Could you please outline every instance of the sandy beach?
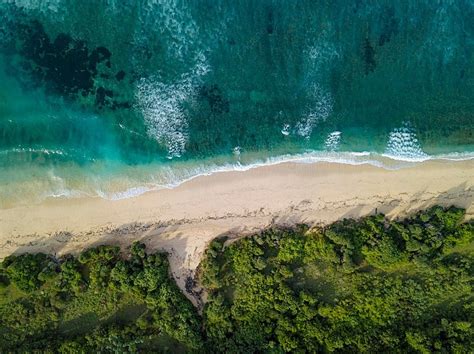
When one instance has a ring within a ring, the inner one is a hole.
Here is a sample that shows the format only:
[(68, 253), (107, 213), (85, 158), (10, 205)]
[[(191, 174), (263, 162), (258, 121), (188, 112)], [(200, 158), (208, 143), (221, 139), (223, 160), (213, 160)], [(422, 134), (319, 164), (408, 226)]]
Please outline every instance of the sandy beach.
[(116, 201), (111, 201), (98, 198), (76, 199), (51, 199), (40, 204), (0, 210), (0, 258), (15, 253), (42, 251), (59, 255), (80, 250), (97, 244), (118, 244), (125, 248), (135, 240), (145, 242), (150, 250), (164, 250), (170, 253), (172, 271), (179, 285), (184, 289), (186, 279), (193, 275), (207, 244), (214, 238), (222, 235), (235, 236), (253, 233), (271, 225), (293, 225), (297, 223), (306, 223), (311, 225), (326, 224), (341, 218), (360, 217), (377, 211), (384, 213), (392, 219), (435, 204), (460, 206), (467, 209), (467, 217), (472, 218), (474, 214), (474, 160), (460, 162), (434, 161), (415, 164), (411, 167), (392, 171), (368, 165), (351, 165), (331, 163), (300, 164), (290, 163), (261, 167), (244, 172), (227, 172), (198, 177), (175, 188), (150, 192), (134, 198)]

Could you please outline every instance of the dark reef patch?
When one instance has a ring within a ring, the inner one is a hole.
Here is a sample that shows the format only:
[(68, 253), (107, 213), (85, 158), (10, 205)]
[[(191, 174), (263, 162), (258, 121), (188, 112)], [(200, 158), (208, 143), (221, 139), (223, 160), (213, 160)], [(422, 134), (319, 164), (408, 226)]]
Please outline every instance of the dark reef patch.
[(55, 91), (66, 95), (75, 94), (79, 91), (90, 93), (94, 85), (94, 79), (99, 71), (98, 65), (103, 62), (110, 64), (111, 53), (105, 47), (100, 47), (96, 48), (90, 52), (84, 41), (76, 40), (72, 39), (68, 34), (60, 33), (52, 42), (42, 26), (38, 21), (32, 21), (28, 24), (19, 24), (19, 53), (26, 59), (22, 68), (32, 73), (35, 77), (41, 81), (47, 81)]
[(117, 73), (115, 77), (118, 81), (122, 81), (125, 78), (126, 74), (123, 70), (121, 70), (118, 72)]
[(111, 98), (114, 96), (113, 91), (105, 89), (106, 88), (100, 87), (96, 90), (96, 104), (99, 108), (103, 108), (105, 106), (110, 105)]
[(110, 50), (102, 46), (90, 49), (85, 41), (72, 38), (69, 34), (61, 33), (53, 39), (48, 35), (40, 22), (36, 20), (24, 22), (17, 22), (15, 28), (15, 53), (19, 55), (20, 64), (13, 69), (21, 76), (31, 77), (38, 86), (42, 85), (51, 90), (70, 99), (92, 96), (92, 100), (97, 108), (102, 109), (107, 107), (111, 109), (132, 107), (130, 103), (112, 99), (118, 96), (110, 87), (124, 79), (126, 75), (125, 71), (119, 70), (116, 75), (112, 70), (112, 54)]

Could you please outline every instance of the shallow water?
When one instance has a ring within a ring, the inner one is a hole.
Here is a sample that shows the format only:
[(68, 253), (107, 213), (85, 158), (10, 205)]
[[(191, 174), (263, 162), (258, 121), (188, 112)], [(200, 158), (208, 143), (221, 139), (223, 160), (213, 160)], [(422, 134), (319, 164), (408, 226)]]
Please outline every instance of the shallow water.
[(0, 4), (0, 206), (10, 206), (55, 196), (71, 197), (85, 195), (117, 199), (138, 194), (150, 189), (173, 186), (198, 174), (291, 160), (310, 162), (331, 160), (346, 163), (370, 163), (390, 168), (401, 168), (410, 162), (442, 157), (465, 159), (474, 157), (474, 5), (471, 1), (381, 1), (377, 2), (317, 1), (131, 1), (16, 0)]

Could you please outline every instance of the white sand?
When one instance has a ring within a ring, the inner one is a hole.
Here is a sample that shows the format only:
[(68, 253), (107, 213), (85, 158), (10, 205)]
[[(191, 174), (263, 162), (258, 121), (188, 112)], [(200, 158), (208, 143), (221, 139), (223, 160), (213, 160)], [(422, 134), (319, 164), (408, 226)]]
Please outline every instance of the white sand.
[(49, 200), (39, 205), (24, 206), (0, 210), (0, 258), (13, 253), (42, 251), (59, 254), (79, 251), (90, 246), (100, 244), (119, 244), (124, 248), (137, 239), (147, 244), (149, 250), (165, 250), (170, 253), (172, 271), (183, 290), (186, 278), (193, 275), (207, 244), (214, 238), (221, 235), (241, 235), (255, 232), (272, 224), (291, 225), (296, 223), (325, 224), (344, 217), (358, 217), (379, 211), (391, 217), (402, 216), (415, 210), (422, 209), (435, 204), (466, 207), (469, 219), (474, 215), (474, 160), (459, 162), (434, 161), (417, 164), (413, 167), (392, 171), (367, 165), (354, 166), (334, 163), (299, 164), (289, 163), (253, 169), (245, 172), (227, 172), (196, 178), (173, 189), (150, 192), (134, 198), (116, 201), (110, 201), (97, 198)]

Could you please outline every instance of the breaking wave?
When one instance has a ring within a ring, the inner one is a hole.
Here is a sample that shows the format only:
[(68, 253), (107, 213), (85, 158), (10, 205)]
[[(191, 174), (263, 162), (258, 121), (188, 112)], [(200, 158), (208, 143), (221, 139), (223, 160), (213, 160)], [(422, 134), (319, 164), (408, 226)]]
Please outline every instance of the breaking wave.
[(308, 108), (304, 118), (296, 124), (296, 133), (302, 137), (309, 138), (318, 122), (324, 122), (329, 116), (332, 113), (333, 107), (332, 97), (330, 93), (324, 90), (317, 84), (314, 84), (312, 91), (312, 97), (313, 105)]
[[(0, 180), (8, 180), (12, 182), (5, 184), (0, 184), (0, 207), (4, 208), (33, 203), (39, 203), (48, 198), (73, 198), (96, 197), (111, 200), (118, 200), (135, 197), (150, 191), (174, 188), (194, 178), (223, 172), (238, 171), (245, 171), (260, 167), (289, 163), (302, 163), (306, 164), (329, 163), (356, 165), (369, 165), (390, 170), (402, 169), (416, 165), (420, 161), (410, 157), (392, 156), (364, 151), (357, 152), (313, 151), (297, 154), (284, 154), (267, 158), (264, 152), (254, 153), (243, 152), (237, 147), (232, 158), (228, 156), (203, 160), (171, 162), (170, 164), (155, 164), (136, 166), (102, 164), (98, 161), (92, 164), (88, 170), (69, 167), (49, 169), (8, 169), (4, 171), (0, 170)], [(425, 155), (424, 161), (429, 160), (444, 160), (455, 161), (474, 160), (474, 152), (469, 153), (455, 153), (433, 156)], [(34, 179), (29, 178), (32, 174), (36, 175)]]
[(415, 132), (413, 128), (406, 122), (403, 127), (397, 128), (392, 131), (389, 136), (386, 149), (384, 155), (390, 157), (416, 161), (423, 161), (429, 159), (429, 155), (426, 154), (422, 149)]
[(328, 151), (335, 151), (339, 149), (341, 138), (342, 133), (339, 131), (335, 131), (327, 135), (325, 142), (325, 149)]
[[(109, 193), (102, 191), (97, 191), (97, 195), (105, 199), (116, 200), (134, 197), (150, 191), (164, 189), (172, 189), (186, 182), (198, 177), (211, 175), (217, 173), (247, 171), (256, 168), (287, 163), (300, 163), (307, 164), (324, 163), (322, 162), (355, 165), (369, 165), (390, 170), (395, 170), (410, 167), (418, 162), (410, 159), (395, 157), (389, 157), (374, 153), (366, 152), (321, 152), (311, 151), (300, 154), (286, 154), (274, 157), (256, 159), (252, 162), (246, 163), (240, 163), (240, 160), (233, 163), (214, 163), (210, 162), (197, 164), (193, 166), (166, 168), (154, 175), (153, 181), (145, 186), (137, 187), (132, 187), (122, 191)], [(470, 154), (450, 154), (427, 157), (427, 160), (448, 160), (453, 161), (474, 160), (474, 153)]]
[[(230, 163), (227, 158), (175, 163), (171, 165), (151, 165), (132, 168), (124, 166), (118, 168), (115, 174), (111, 175), (103, 172), (104, 169), (84, 175), (75, 175), (76, 182), (71, 183), (71, 176), (67, 177), (61, 176), (61, 172), (57, 170), (54, 174), (48, 172), (46, 181), (37, 180), (20, 183), (14, 196), (16, 200), (22, 203), (30, 201), (35, 197), (37, 202), (49, 197), (75, 198), (80, 197), (98, 197), (110, 200), (117, 200), (135, 197), (150, 191), (174, 188), (196, 177), (210, 175), (216, 173), (236, 171), (247, 171), (255, 168), (286, 163), (302, 163), (306, 164), (329, 163), (356, 165), (369, 165), (390, 170), (395, 170), (410, 167), (415, 165), (419, 162), (410, 157), (390, 156), (365, 151), (359, 152), (309, 151), (301, 154), (284, 154), (272, 157), (249, 156), (244, 153), (234, 156), (234, 161)], [(474, 153), (456, 153), (443, 155), (431, 156), (426, 155), (425, 160), (448, 160), (453, 161), (474, 160)], [(0, 198), (5, 200), (9, 195), (9, 191), (0, 188)], [(35, 196), (34, 192), (39, 190), (47, 191), (40, 196)], [(22, 195), (19, 191), (29, 192), (28, 196)]]
[(195, 67), (189, 73), (182, 76), (181, 80), (175, 83), (167, 84), (157, 79), (141, 79), (138, 85), (136, 99), (137, 97), (138, 107), (142, 113), (147, 127), (148, 134), (155, 139), (168, 150), (168, 158), (180, 157), (185, 151), (186, 144), (188, 140), (188, 125), (183, 104), (193, 98), (200, 78), (208, 72), (209, 68), (206, 63), (205, 57), (202, 53), (197, 58)]
[(210, 71), (205, 52), (211, 50), (203, 45), (200, 38), (200, 29), (187, 5), (173, 0), (151, 0), (147, 2), (148, 11), (144, 13), (147, 25), (138, 29), (134, 36), (134, 43), (140, 47), (148, 47), (150, 39), (148, 31), (150, 26), (160, 28), (160, 36), (165, 44), (165, 61), (170, 62), (176, 65), (174, 79), (169, 80), (169, 74), (160, 69), (155, 75), (139, 80), (136, 93), (137, 107), (142, 113), (147, 129), (148, 134), (167, 149), (169, 159), (180, 157), (185, 153), (189, 134), (188, 130), (187, 113), (184, 107), (185, 103), (193, 99), (197, 88), (202, 82), (202, 77)]

